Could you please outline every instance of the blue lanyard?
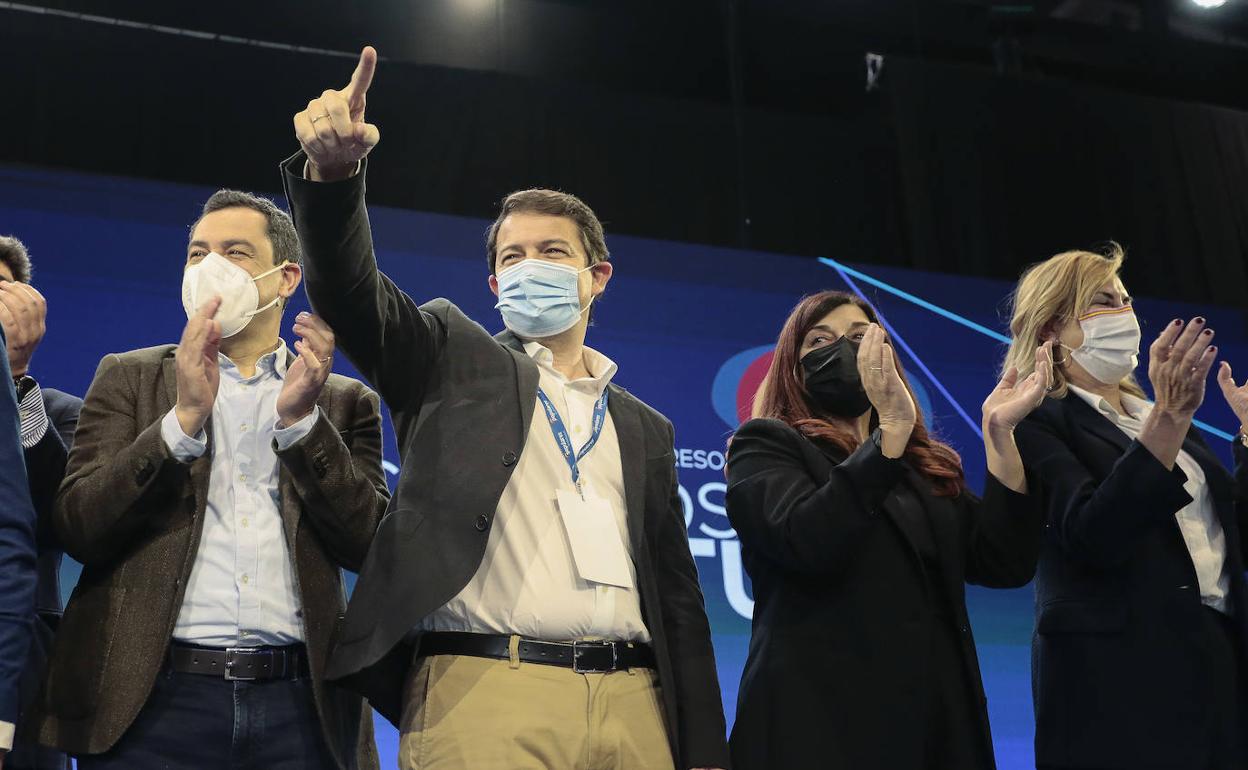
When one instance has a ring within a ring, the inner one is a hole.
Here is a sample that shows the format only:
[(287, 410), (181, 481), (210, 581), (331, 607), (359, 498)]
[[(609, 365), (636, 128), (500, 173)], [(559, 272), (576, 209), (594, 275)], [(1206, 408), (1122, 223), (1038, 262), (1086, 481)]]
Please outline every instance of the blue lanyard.
[(596, 403), (593, 411), (591, 436), (579, 451), (573, 452), (571, 440), (560, 414), (550, 399), (540, 387), (536, 393), (544, 408), (558, 447), (570, 468), (573, 482), (578, 494), (583, 495), (578, 464), (593, 448), (599, 439), (604, 426), (607, 412), (608, 391), (604, 388), (603, 392)]

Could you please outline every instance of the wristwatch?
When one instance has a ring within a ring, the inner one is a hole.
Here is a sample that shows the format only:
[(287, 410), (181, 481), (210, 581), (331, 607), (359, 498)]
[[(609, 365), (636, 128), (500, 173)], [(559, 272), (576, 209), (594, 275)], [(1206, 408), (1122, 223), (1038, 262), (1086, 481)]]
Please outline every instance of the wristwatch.
[(28, 375), (22, 375), (13, 379), (17, 401), (21, 402), (26, 395), (37, 386), (36, 380), (32, 377)]

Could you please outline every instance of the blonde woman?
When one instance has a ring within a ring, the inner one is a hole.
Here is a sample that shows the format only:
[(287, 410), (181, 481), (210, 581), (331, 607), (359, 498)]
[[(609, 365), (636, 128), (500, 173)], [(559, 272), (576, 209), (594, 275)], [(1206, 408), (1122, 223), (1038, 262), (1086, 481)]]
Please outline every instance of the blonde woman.
[[(1200, 770), (1244, 767), (1245, 592), (1241, 514), (1248, 506), (1232, 478), (1191, 424), (1217, 351), (1204, 318), (1169, 321), (1150, 347), (1148, 373), (1155, 400), (1150, 402), (1135, 377), (1141, 336), (1130, 297), (1119, 276), (1124, 254), (1115, 243), (1106, 255), (1080, 251), (1064, 252), (1026, 270), (1015, 291), (1011, 324), (1013, 341), (1004, 366), (1028, 373), (1036, 344), (1054, 343), (1054, 385), (1046, 401), (1017, 427), (1016, 441), (1044, 508), (1046, 528), (1036, 579), (1037, 603), (1033, 658), (1037, 766), (1043, 768), (1164, 768)], [(1218, 377), (1240, 420), (1248, 420), (1248, 387), (1237, 388), (1225, 363)]]

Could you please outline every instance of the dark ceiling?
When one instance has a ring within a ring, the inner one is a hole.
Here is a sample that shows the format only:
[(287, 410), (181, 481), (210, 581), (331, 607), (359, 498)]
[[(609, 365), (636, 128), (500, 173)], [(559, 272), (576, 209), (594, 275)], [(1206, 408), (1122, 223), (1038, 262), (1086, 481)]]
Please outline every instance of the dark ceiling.
[(665, 2), (605, 2), (601, 0), (268, 0), (264, 2), (100, 2), (96, 0), (31, 0), (26, 4), (0, 2), (0, 17), (37, 8), (162, 26), (167, 28), (339, 51), (355, 51), (366, 41), (375, 44), (385, 58), (419, 64), (499, 72), (552, 81), (571, 81), (603, 88), (717, 101), (731, 100), (735, 63), (741, 95), (748, 104), (795, 112), (835, 112), (838, 89), (859, 84), (863, 51), (981, 65), (1019, 74), (1094, 83), (1189, 100), (1248, 107), (1248, 1), (1230, 0), (1221, 8), (1205, 10), (1188, 0), (669, 0)]
[[(1132, 249), (1139, 292), (1229, 303), (1248, 303), (1248, 84), (1248, 0), (1205, 11), (1189, 0), (479, 0), (225, 0), (215, 3), (0, 0), (0, 84), (11, 108), (0, 122), (0, 161), (273, 192), (277, 161), (295, 149), (289, 118), (324, 88), (344, 85), (361, 45), (371, 42), (383, 56), (368, 108), (384, 135), (368, 177), (370, 202), (485, 218), (509, 190), (538, 185), (575, 191), (595, 206), (612, 232), (1011, 278), (1026, 264), (1062, 249), (1118, 239)], [(882, 84), (867, 92), (865, 56), (884, 56)], [(1190, 268), (1175, 277), (1169, 259), (1182, 253)]]

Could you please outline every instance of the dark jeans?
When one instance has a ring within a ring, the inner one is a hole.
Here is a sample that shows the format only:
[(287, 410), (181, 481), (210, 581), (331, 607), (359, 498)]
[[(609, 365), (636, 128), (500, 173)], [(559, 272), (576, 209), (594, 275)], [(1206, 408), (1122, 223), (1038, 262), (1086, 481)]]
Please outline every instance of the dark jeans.
[(159, 676), (151, 696), (130, 727), (114, 747), (104, 754), (76, 756), (78, 770), (333, 770), (335, 765), (323, 738), (312, 695), (312, 686), (309, 680), (228, 681), (223, 678), (165, 671)]

